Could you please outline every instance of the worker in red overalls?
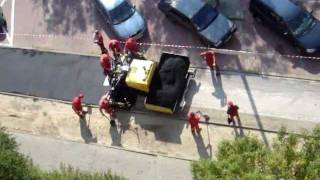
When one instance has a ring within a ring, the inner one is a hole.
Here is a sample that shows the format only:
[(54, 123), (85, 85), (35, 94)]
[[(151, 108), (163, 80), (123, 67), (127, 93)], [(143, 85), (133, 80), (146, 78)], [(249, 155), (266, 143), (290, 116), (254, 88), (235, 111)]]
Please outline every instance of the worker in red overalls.
[(74, 97), (72, 101), (72, 107), (75, 113), (81, 118), (83, 118), (86, 112), (83, 109), (82, 102), (82, 98), (83, 100), (84, 96), (81, 92), (79, 95)]
[(196, 112), (197, 113), (191, 112), (188, 115), (188, 121), (191, 127), (191, 132), (194, 133), (195, 133), (195, 129), (199, 135), (201, 131), (201, 128), (199, 128), (199, 122), (201, 117), (200, 113)]
[(135, 39), (133, 38), (129, 38), (125, 43), (124, 49), (125, 53), (130, 53), (134, 55), (138, 53), (138, 45)]
[(113, 53), (114, 58), (119, 58), (121, 52), (121, 48), (120, 43), (118, 40), (114, 39), (113, 39), (109, 41), (109, 48)]
[(112, 72), (112, 67), (111, 62), (112, 64), (112, 59), (109, 54), (105, 53), (103, 53), (102, 55), (101, 53), (100, 60), (100, 64), (103, 70), (104, 75), (109, 76), (109, 78), (111, 78)]
[(231, 101), (229, 101), (228, 104), (227, 114), (228, 116), (228, 124), (232, 123), (231, 122), (235, 123), (234, 118), (235, 116), (239, 122), (240, 120), (240, 119), (238, 111), (239, 107), (236, 105)]
[[(115, 126), (116, 125), (115, 121), (115, 117), (116, 118), (114, 109), (111, 106), (111, 104), (109, 99), (109, 95), (107, 94), (102, 96), (99, 102), (99, 110), (101, 114), (109, 119), (110, 121), (111, 126)], [(106, 114), (105, 113), (109, 114), (109, 118)]]
[(101, 33), (99, 32), (101, 31), (96, 30), (94, 33), (94, 35), (93, 40), (94, 38), (94, 43), (98, 45), (99, 46), (101, 50), (101, 54), (109, 52), (108, 51), (105, 47), (103, 37)]
[(206, 60), (207, 65), (209, 66), (212, 71), (215, 67), (216, 69), (216, 64), (215, 53), (211, 50), (207, 50), (209, 51), (205, 51), (200, 54), (201, 57), (205, 60)]

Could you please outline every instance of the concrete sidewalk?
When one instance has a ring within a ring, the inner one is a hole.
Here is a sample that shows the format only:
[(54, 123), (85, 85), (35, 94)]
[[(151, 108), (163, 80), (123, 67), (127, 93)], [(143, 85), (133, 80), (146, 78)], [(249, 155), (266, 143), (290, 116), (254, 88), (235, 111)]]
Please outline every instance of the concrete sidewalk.
[(190, 166), (190, 162), (188, 161), (150, 155), (135, 153), (102, 146), (88, 145), (80, 143), (32, 135), (19, 133), (13, 133), (14, 136), (19, 145), (19, 151), (31, 157), (34, 163), (39, 165), (43, 169), (50, 170), (59, 168), (60, 163), (68, 164), (83, 170), (92, 171), (106, 171), (109, 169), (114, 173), (125, 177), (131, 180), (151, 180), (149, 179), (158, 180), (191, 180), (192, 178)]
[(244, 128), (245, 120), (241, 123), (238, 122), (239, 128), (231, 126), (218, 126), (210, 124), (201, 124), (202, 129), (202, 136), (196, 136), (192, 135), (186, 121), (180, 119), (167, 116), (141, 113), (141, 114), (125, 112), (118, 112), (118, 127), (114, 128), (110, 127), (109, 123), (105, 118), (100, 115), (98, 109), (92, 108), (92, 114), (87, 115), (85, 120), (80, 119), (74, 114), (70, 105), (59, 102), (43, 100), (34, 98), (0, 95), (0, 105), (1, 109), (0, 113), (1, 125), (7, 127), (10, 132), (24, 132), (32, 134), (41, 135), (79, 142), (92, 143), (102, 145), (107, 147), (114, 146), (131, 151), (135, 151), (145, 153), (157, 154), (165, 156), (191, 160), (197, 160), (200, 158), (214, 158), (219, 143), (224, 140), (232, 139), (245, 134), (252, 134), (263, 140), (266, 144), (270, 144), (275, 134), (261, 131), (248, 130)]

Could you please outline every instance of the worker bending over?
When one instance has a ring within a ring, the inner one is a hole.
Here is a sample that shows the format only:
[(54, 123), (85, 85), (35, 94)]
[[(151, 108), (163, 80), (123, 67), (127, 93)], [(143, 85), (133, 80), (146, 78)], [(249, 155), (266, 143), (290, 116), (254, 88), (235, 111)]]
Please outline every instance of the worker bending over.
[(110, 50), (111, 50), (115, 59), (118, 59), (120, 56), (121, 52), (121, 48), (120, 43), (119, 41), (115, 39), (111, 39), (109, 42), (109, 46), (108, 44)]
[(80, 118), (84, 118), (84, 117), (86, 113), (87, 112), (83, 110), (82, 101), (82, 100), (84, 97), (84, 96), (81, 92), (79, 95), (74, 97), (72, 100), (72, 107), (74, 111)]
[(101, 33), (99, 32), (101, 31), (96, 30), (94, 33), (93, 37), (94, 41), (94, 43), (98, 45), (99, 46), (101, 50), (101, 54), (106, 53), (108, 53), (108, 51), (105, 47), (103, 37)]
[(102, 55), (101, 53), (100, 60), (100, 64), (103, 70), (103, 72), (105, 76), (109, 76), (110, 79), (112, 76), (112, 60), (111, 56), (107, 53), (103, 53)]

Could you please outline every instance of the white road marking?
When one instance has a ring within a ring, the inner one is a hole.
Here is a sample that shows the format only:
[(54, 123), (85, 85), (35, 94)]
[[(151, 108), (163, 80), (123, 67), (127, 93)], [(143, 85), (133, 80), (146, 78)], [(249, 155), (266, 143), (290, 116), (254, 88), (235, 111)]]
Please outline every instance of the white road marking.
[(0, 5), (2, 7), (6, 1), (7, 0), (2, 0), (1, 4)]
[(11, 33), (10, 40), (8, 39), (11, 47), (12, 46), (13, 46), (14, 31), (14, 25), (15, 17), (14, 19), (15, 11), (15, 0), (12, 0), (12, 4), (10, 5), (12, 5), (11, 10), (11, 26), (10, 31), (11, 29), (10, 35)]

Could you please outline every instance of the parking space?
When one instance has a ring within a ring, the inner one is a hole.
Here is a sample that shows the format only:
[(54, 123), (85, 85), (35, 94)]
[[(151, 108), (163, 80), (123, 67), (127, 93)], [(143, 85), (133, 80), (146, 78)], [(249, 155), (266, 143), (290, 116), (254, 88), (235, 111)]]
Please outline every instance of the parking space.
[[(11, 44), (20, 47), (30, 47), (50, 50), (98, 55), (99, 50), (92, 42), (92, 34), (95, 29), (101, 29), (105, 32), (106, 40), (113, 35), (96, 9), (95, 1), (87, 0), (70, 0), (66, 1), (60, 0), (19, 0), (12, 9), (8, 4), (14, 4), (14, 0), (2, 0), (7, 18), (13, 14), (15, 22), (10, 30), (14, 31), (15, 36), (11, 40)], [(217, 54), (218, 62), (222, 69), (229, 70), (236, 70), (267, 74), (273, 74), (287, 76), (297, 76), (307, 78), (317, 78), (318, 68), (314, 66), (315, 62), (307, 61), (299, 59), (284, 58), (281, 54), (286, 54), (297, 55), (295, 49), (286, 41), (269, 29), (260, 24), (257, 24), (252, 18), (248, 8), (249, 0), (220, 0), (220, 11), (231, 17), (238, 26), (238, 30), (233, 38), (222, 48), (227, 49), (264, 53), (268, 55), (262, 56), (257, 56), (242, 54)], [(145, 17), (148, 28), (148, 33), (139, 41), (154, 44), (171, 44), (189, 46), (204, 46), (196, 35), (183, 28), (182, 26), (171, 21), (163, 15), (157, 7), (158, 0), (130, 0)], [(159, 46), (154, 45), (152, 46), (143, 46), (147, 57), (157, 61), (161, 51), (166, 51), (184, 54), (190, 56), (193, 65), (200, 67), (205, 67), (205, 63), (200, 59), (199, 55), (200, 49), (180, 47), (178, 48)], [(314, 13), (319, 19), (320, 7), (320, 3), (313, 1), (314, 2), (306, 1), (305, 5), (310, 9), (314, 9)]]

